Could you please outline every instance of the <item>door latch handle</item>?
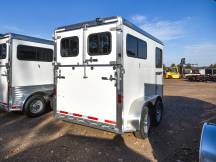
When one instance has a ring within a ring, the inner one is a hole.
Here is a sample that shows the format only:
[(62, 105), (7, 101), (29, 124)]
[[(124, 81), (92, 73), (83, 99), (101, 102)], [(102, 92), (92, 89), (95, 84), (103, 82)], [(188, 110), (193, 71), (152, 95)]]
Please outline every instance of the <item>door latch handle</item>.
[(6, 74), (1, 74), (1, 76), (9, 76)]
[(90, 59), (86, 59), (85, 62), (86, 63), (90, 62), (90, 63), (94, 62), (98, 62), (98, 59), (93, 59), (91, 56)]
[(65, 76), (58, 76), (55, 78), (61, 79), (65, 79)]
[(111, 74), (109, 78), (107, 77), (101, 77), (102, 80), (109, 80), (112, 81), (117, 79), (115, 78), (114, 78)]
[(108, 78), (106, 77), (101, 77), (102, 80), (108, 80)]
[(61, 70), (59, 70), (59, 72), (58, 76), (55, 77), (58, 79), (66, 79), (64, 78), (66, 77), (61, 75)]

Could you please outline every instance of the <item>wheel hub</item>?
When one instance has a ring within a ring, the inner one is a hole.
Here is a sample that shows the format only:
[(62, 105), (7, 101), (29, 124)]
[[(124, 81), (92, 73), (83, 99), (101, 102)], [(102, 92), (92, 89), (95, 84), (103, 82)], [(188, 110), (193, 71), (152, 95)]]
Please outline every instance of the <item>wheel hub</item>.
[(31, 104), (30, 109), (32, 113), (37, 113), (41, 111), (43, 107), (43, 105), (42, 101), (38, 100), (35, 101)]

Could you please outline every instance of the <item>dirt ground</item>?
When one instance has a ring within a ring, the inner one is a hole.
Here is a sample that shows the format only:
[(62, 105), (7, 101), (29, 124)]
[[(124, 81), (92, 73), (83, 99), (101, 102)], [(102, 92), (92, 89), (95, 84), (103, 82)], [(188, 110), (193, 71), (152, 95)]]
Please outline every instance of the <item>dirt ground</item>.
[(164, 93), (165, 107), (163, 121), (157, 128), (152, 128), (148, 139), (142, 140), (137, 140), (131, 132), (122, 136), (107, 132), (91, 128), (63, 122), (54, 119), (51, 112), (44, 115), (38, 118), (28, 118), (23, 115), (15, 113), (7, 113), (0, 110), (0, 162), (29, 162), (33, 161), (43, 162), (52, 161), (65, 162), (76, 161), (83, 162), (87, 161), (104, 162), (143, 162), (147, 161), (180, 162), (185, 162), (198, 161), (199, 139), (200, 141), (201, 127), (205, 121), (212, 122), (216, 122), (216, 83), (196, 83), (180, 80), (165, 80)]

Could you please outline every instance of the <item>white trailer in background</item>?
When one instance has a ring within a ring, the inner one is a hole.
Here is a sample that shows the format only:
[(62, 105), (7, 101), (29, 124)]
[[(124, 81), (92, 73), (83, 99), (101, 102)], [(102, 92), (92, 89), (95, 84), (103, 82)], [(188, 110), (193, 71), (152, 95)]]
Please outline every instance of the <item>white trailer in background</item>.
[(140, 29), (121, 17), (112, 17), (108, 18), (98, 18), (95, 20), (62, 27), (55, 29), (55, 49), (56, 47), (55, 80), (56, 92), (54, 108), (54, 116), (58, 119), (105, 130), (121, 134), (125, 132), (134, 132), (138, 137), (145, 138), (148, 134), (150, 126), (155, 126), (159, 124), (162, 118), (163, 104), (162, 56), (164, 44), (159, 40), (146, 32)]
[(49, 101), (50, 97), (53, 93), (53, 68), (52, 64), (53, 60), (53, 54), (54, 46), (52, 41), (37, 38), (21, 35), (9, 33), (9, 34), (0, 35), (0, 109), (8, 111), (22, 111), (26, 113), (26, 115), (33, 117), (43, 114), (46, 110), (46, 105)]

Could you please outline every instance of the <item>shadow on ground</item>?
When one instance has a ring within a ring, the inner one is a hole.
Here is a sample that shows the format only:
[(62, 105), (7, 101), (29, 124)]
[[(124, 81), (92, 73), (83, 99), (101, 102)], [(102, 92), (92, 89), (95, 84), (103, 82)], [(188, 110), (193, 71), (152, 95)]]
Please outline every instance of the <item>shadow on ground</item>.
[[(67, 134), (57, 139), (46, 144), (33, 147), (7, 160), (10, 161), (24, 161), (30, 157), (31, 157), (31, 161), (76, 161), (85, 162), (89, 161), (100, 162), (130, 161), (134, 161), (141, 162), (150, 161), (143, 156), (139, 154), (128, 148), (125, 144), (123, 139), (120, 135), (116, 135), (113, 140), (103, 139), (90, 137), (71, 135)], [(45, 156), (41, 157), (35, 155), (40, 155), (42, 151)]]
[(216, 122), (216, 105), (197, 99), (179, 96), (164, 96), (165, 105), (164, 112), (164, 117), (162, 122), (159, 127), (155, 128), (151, 131), (150, 137), (149, 139), (153, 149), (153, 153), (155, 158), (159, 161), (165, 162), (169, 161), (171, 162), (179, 160), (180, 161), (189, 162), (194, 161), (198, 161), (199, 144), (202, 126), (204, 122), (208, 121), (209, 122)]
[[(89, 161), (94, 161), (98, 162), (105, 161), (127, 161), (131, 162), (140, 161), (153, 161), (147, 157), (140, 146), (147, 140), (137, 140), (132, 136), (126, 135), (122, 136), (110, 134), (105, 135), (109, 138), (104, 138), (104, 133), (103, 131), (93, 129), (81, 126), (61, 122), (53, 119), (51, 115), (47, 114), (41, 117), (32, 119), (26, 117), (18, 114), (0, 112), (0, 161), (52, 161), (78, 161), (82, 162)], [(203, 122), (216, 122), (216, 105), (196, 99), (186, 97), (174, 96), (165, 96), (164, 118), (160, 126), (151, 130), (149, 140), (154, 158), (158, 161), (171, 162), (179, 160), (186, 162), (189, 161), (198, 161), (198, 152), (201, 129)], [(85, 135), (76, 132), (85, 130), (87, 131)], [(98, 134), (97, 137), (92, 137), (92, 134)], [(148, 149), (149, 146), (145, 145), (143, 149)], [(132, 146), (128, 147), (128, 143), (133, 143)], [(137, 145), (133, 145), (136, 141)]]

